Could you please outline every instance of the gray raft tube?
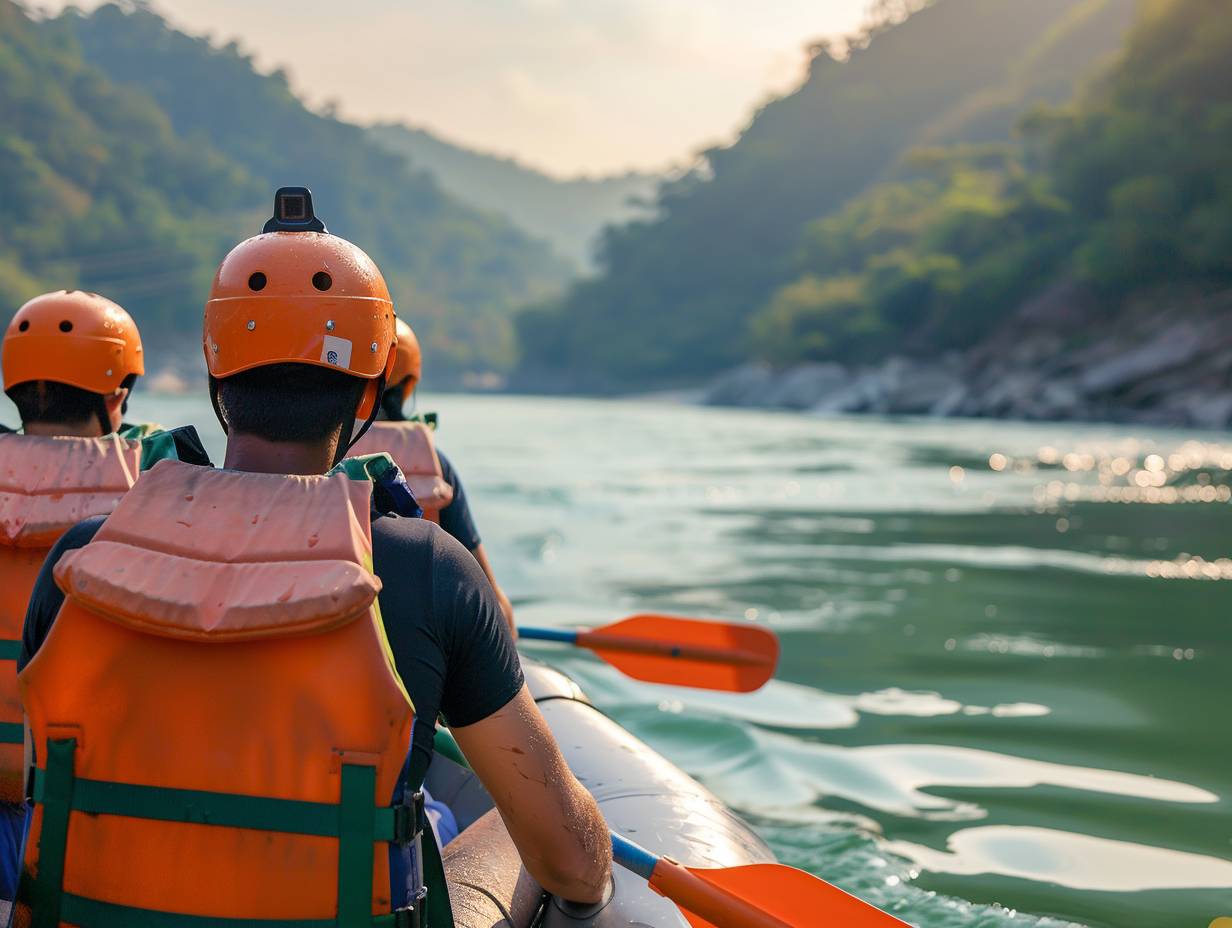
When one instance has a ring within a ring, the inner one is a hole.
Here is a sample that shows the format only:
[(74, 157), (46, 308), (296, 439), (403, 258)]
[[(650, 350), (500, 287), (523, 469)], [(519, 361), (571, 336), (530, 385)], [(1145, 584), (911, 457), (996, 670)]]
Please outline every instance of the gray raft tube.
[[(723, 867), (775, 861), (771, 851), (752, 829), (704, 787), (596, 709), (571, 679), (545, 665), (523, 658), (527, 683), (577, 779), (593, 794), (612, 829), (661, 856), (668, 856), (688, 866)], [(536, 928), (690, 928), (676, 906), (650, 889), (642, 878), (615, 866), (611, 896), (600, 906), (583, 910), (555, 897), (548, 900), (532, 921)], [(427, 775), (427, 785), (433, 796), (449, 804), (463, 830), (494, 807), (490, 798), (472, 773), (438, 755)], [(481, 888), (486, 880), (516, 880), (518, 875), (493, 873), (493, 860), (474, 859), (467, 884)], [(464, 912), (454, 911), (460, 925), (467, 922)], [(479, 917), (486, 927), (494, 922)]]

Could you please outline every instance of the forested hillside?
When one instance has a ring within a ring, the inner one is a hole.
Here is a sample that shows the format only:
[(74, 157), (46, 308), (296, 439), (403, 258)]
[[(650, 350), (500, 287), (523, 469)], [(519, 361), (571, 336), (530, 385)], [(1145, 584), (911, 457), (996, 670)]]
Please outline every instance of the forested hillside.
[(238, 230), (252, 227), (265, 189), (239, 166), (210, 148), (179, 137), (160, 108), (144, 94), (111, 84), (83, 61), (72, 35), (59, 24), (34, 24), (10, 0), (0, 0), (0, 249), (0, 299), (10, 313), (23, 300), (47, 288), (74, 286), (99, 290), (126, 303), (152, 334), (196, 326), (215, 258)]
[(148, 8), (105, 6), (88, 16), (71, 10), (48, 22), (33, 22), (9, 0), (0, 0), (0, 142), (6, 157), (0, 196), (0, 294), (9, 306), (42, 289), (64, 285), (97, 289), (130, 307), (153, 342), (176, 346), (195, 366), (200, 310), (211, 272), (229, 244), (259, 229), (275, 187), (289, 183), (310, 185), (329, 228), (360, 243), (382, 265), (402, 313), (420, 329), (434, 374), (498, 369), (510, 361), (512, 307), (553, 293), (570, 272), (567, 265), (508, 221), (457, 202), (430, 178), (368, 139), (364, 130), (309, 111), (295, 98), (281, 72), (263, 76), (234, 44), (222, 48), (174, 30)]
[[(902, 22), (872, 29), (845, 57), (819, 46), (801, 89), (764, 107), (735, 145), (706, 152), (703, 169), (663, 189), (656, 217), (606, 232), (597, 277), (577, 283), (563, 299), (537, 307), (519, 318), (524, 380), (530, 386), (605, 390), (692, 381), (762, 353), (809, 354), (783, 319), (818, 301), (859, 302), (838, 264), (816, 273), (832, 256), (816, 251), (833, 231), (816, 228), (877, 183), (898, 182), (893, 197), (929, 202), (935, 186), (947, 186), (955, 159), (967, 158), (969, 172), (954, 182), (976, 184), (976, 196), (990, 197), (1004, 189), (999, 150), (980, 148), (922, 158), (909, 157), (919, 146), (1007, 144), (1022, 113), (1041, 103), (1060, 104), (1120, 48), (1135, 11), (1136, 0), (938, 0)], [(876, 235), (899, 221), (900, 205), (884, 202), (847, 207), (878, 214), (860, 226)], [(850, 310), (852, 330), (878, 323), (857, 307)], [(1048, 195), (1024, 205), (1026, 213), (1055, 207)], [(924, 272), (908, 267), (907, 274), (942, 274), (945, 266), (927, 262)], [(859, 212), (847, 212), (832, 221), (861, 225)], [(952, 230), (979, 238), (976, 225)], [(911, 294), (902, 294), (901, 305), (915, 307)]]
[(646, 202), (653, 202), (659, 178), (654, 175), (634, 172), (608, 177), (559, 179), (525, 166), (512, 159), (485, 154), (450, 144), (428, 131), (397, 124), (382, 124), (370, 128), (370, 136), (392, 151), (406, 156), (414, 167), (429, 172), (445, 190), (466, 204), (501, 214), (532, 235), (550, 243), (559, 255), (565, 256), (581, 268), (590, 267), (598, 234), (605, 225), (625, 223), (648, 213)]
[(839, 357), (869, 358), (891, 352), (922, 355), (971, 346), (1004, 321), (1010, 312), (1055, 280), (1073, 280), (1112, 318), (1125, 298), (1159, 285), (1218, 287), (1232, 280), (1232, 20), (1221, 0), (1156, 0), (1146, 5), (1122, 59), (1070, 107), (1029, 113), (1023, 124), (1024, 144), (921, 151), (911, 160), (919, 179), (876, 187), (841, 210), (806, 227), (792, 264), (799, 277), (781, 288), (751, 321), (756, 349), (777, 362)]

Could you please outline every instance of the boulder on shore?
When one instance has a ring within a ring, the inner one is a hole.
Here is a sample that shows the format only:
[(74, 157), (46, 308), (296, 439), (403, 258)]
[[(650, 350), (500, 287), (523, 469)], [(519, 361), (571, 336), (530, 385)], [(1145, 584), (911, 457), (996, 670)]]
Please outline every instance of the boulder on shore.
[(708, 386), (702, 398), (702, 405), (742, 407), (765, 407), (774, 381), (774, 373), (768, 364), (756, 363), (748, 363), (735, 368), (721, 375)]
[(1063, 302), (1075, 298), (1068, 290), (1054, 293), (1049, 325), (1040, 326), (1038, 306), (964, 354), (931, 359), (892, 356), (877, 364), (857, 367), (833, 362), (815, 362), (777, 371), (764, 364), (746, 364), (717, 378), (706, 392), (704, 402), (717, 405), (810, 411), (817, 414), (861, 413), (1009, 418), (1033, 420), (1116, 420), (1217, 429), (1232, 427), (1232, 293), (1219, 293), (1187, 306), (1179, 320), (1177, 306), (1161, 302), (1129, 312), (1114, 325)]

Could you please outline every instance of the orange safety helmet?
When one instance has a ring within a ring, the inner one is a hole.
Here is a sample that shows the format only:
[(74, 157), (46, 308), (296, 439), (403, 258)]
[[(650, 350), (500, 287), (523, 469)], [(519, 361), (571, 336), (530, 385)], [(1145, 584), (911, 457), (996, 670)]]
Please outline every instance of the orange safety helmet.
[(413, 392), (419, 382), (422, 371), (422, 356), (420, 344), (412, 328), (401, 319), (396, 319), (396, 356), (393, 370), (388, 379), (388, 383), (393, 386), (401, 386), (402, 390), (401, 398), (404, 403)]
[(370, 257), (354, 244), (329, 233), (313, 213), (311, 195), (307, 188), (282, 188), (275, 194), (275, 214), (261, 234), (240, 243), (225, 257), (216, 274), (204, 312), (203, 348), (210, 377), (221, 379), (262, 366), (291, 362), (337, 369), (370, 382), (356, 415), (360, 420), (370, 416), (395, 363), (395, 317), (392, 301), (381, 273)]
[(0, 355), (5, 390), (30, 381), (52, 381), (105, 395), (114, 393), (130, 375), (144, 375), (143, 347), (137, 325), (124, 309), (110, 300), (92, 292), (60, 290), (35, 297), (20, 308), (8, 326)]

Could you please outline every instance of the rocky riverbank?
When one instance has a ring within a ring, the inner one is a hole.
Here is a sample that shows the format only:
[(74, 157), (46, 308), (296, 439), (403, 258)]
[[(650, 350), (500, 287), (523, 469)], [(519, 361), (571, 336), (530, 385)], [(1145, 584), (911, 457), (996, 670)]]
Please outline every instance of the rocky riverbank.
[(811, 363), (780, 370), (751, 363), (721, 374), (705, 391), (702, 402), (712, 405), (797, 410), (820, 414), (861, 413), (1007, 418), (1030, 420), (1126, 421), (1217, 429), (1232, 427), (1232, 293), (1226, 292), (1164, 303), (1153, 299), (1106, 318), (1069, 285), (1059, 285), (1022, 310), (1010, 324), (971, 350), (936, 358), (894, 356), (873, 364)]

